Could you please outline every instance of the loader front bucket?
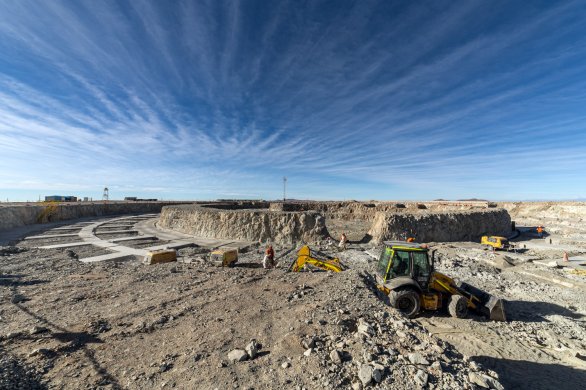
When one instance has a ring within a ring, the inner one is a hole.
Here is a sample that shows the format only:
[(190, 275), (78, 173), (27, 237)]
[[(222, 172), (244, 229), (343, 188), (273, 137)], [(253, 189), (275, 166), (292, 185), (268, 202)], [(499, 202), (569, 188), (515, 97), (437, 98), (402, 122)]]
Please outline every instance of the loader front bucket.
[(497, 298), (482, 290), (463, 282), (457, 282), (457, 287), (461, 290), (477, 299), (479, 303), (475, 309), (491, 320), (498, 321), (506, 321), (505, 305), (505, 301)]
[(490, 296), (489, 301), (485, 304), (486, 314), (490, 320), (497, 321), (506, 321), (506, 316), (504, 306), (504, 301), (493, 296)]

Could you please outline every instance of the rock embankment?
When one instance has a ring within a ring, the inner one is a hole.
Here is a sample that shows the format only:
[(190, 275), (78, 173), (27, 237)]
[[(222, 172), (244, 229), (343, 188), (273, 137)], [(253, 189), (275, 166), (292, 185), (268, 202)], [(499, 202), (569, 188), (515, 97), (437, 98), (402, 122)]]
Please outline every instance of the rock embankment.
[(33, 204), (21, 205), (0, 206), (0, 230), (6, 230), (28, 225), (69, 220), (88, 217), (145, 213), (158, 213), (164, 205), (174, 204), (174, 202), (133, 202), (81, 203), (62, 203)]
[(410, 236), (419, 242), (477, 241), (483, 235), (499, 235), (506, 236), (510, 234), (511, 228), (511, 219), (507, 211), (503, 209), (487, 209), (483, 210), (415, 213), (410, 214), (402, 213), (378, 213), (369, 232), (375, 242), (379, 243), (385, 240), (403, 240)]
[(311, 211), (305, 212), (282, 212), (263, 210), (226, 210), (194, 205), (180, 205), (176, 206), (167, 206), (162, 209), (158, 226), (201, 237), (218, 238), (226, 238), (238, 240), (258, 241), (258, 240), (282, 243), (313, 242), (325, 239), (329, 236), (325, 223), (325, 219), (320, 213)]

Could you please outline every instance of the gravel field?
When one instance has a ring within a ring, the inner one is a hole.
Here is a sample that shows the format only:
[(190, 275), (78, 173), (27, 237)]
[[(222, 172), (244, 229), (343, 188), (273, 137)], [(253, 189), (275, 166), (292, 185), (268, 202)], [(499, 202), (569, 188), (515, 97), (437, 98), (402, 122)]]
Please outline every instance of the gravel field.
[[(545, 239), (534, 238), (529, 227), (515, 242), (518, 252), (493, 252), (473, 242), (429, 243), (436, 252), (436, 269), (505, 299), (508, 322), (495, 322), (473, 315), (465, 319), (452, 318), (445, 313), (424, 312), (410, 321), (388, 306), (373, 289), (373, 270), (380, 248), (354, 242), (351, 237), (361, 237), (362, 221), (353, 227), (338, 220), (332, 229), (346, 229), (352, 239), (346, 251), (338, 252), (335, 244), (317, 243), (311, 246), (338, 257), (350, 269), (341, 273), (314, 272), (286, 273), (298, 247), (275, 245), (277, 268), (266, 271), (261, 264), (265, 247), (256, 244), (241, 252), (236, 268), (214, 268), (208, 261), (209, 249), (194, 246), (178, 250), (178, 262), (148, 266), (133, 260), (85, 264), (77, 259), (109, 253), (107, 249), (89, 245), (44, 251), (33, 246), (79, 241), (76, 237), (20, 241), (0, 249), (0, 388), (13, 389), (123, 389), (166, 388), (317, 389), (360, 388), (403, 389), (423, 388), (436, 389), (552, 389), (583, 389), (586, 378), (586, 277), (534, 262), (560, 260), (564, 244), (573, 246), (572, 256), (585, 254), (582, 231), (557, 221), (557, 217), (544, 221), (551, 234)], [(168, 242), (139, 239), (124, 244), (136, 248)], [(520, 218), (517, 225), (530, 225)]]

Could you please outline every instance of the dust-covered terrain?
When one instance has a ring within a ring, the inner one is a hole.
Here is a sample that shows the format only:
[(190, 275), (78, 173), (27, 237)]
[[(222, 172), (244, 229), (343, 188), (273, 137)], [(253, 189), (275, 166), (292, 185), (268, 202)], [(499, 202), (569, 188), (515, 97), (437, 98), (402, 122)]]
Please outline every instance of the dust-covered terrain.
[[(464, 319), (453, 318), (444, 312), (423, 312), (411, 321), (387, 305), (376, 290), (373, 275), (380, 247), (362, 241), (366, 224), (332, 220), (332, 231), (346, 231), (351, 240), (346, 250), (339, 252), (335, 242), (310, 243), (312, 247), (337, 258), (349, 269), (343, 272), (287, 272), (299, 245), (275, 245), (277, 268), (263, 269), (261, 263), (266, 243), (243, 247), (235, 268), (216, 268), (209, 263), (209, 249), (192, 245), (178, 250), (178, 262), (146, 266), (137, 259), (83, 263), (85, 259), (109, 253), (108, 249), (88, 245), (42, 250), (36, 246), (76, 242), (69, 237), (15, 241), (0, 250), (0, 388), (183, 388), (302, 389), (353, 388), (410, 389), (414, 388), (471, 389), (477, 388), (580, 389), (586, 380), (586, 276), (556, 264), (566, 250), (573, 256), (584, 255), (583, 227), (565, 222), (559, 213), (554, 217), (526, 220), (520, 214), (512, 214), (522, 234), (512, 240), (516, 250), (494, 252), (474, 242), (433, 243), (436, 269), (506, 300), (507, 322), (494, 322), (473, 314)], [(170, 240), (141, 239), (139, 234), (127, 246), (143, 248)], [(546, 237), (538, 238), (533, 229), (538, 224), (545, 225)], [(36, 235), (56, 233), (53, 227)], [(62, 225), (62, 233), (72, 232)]]

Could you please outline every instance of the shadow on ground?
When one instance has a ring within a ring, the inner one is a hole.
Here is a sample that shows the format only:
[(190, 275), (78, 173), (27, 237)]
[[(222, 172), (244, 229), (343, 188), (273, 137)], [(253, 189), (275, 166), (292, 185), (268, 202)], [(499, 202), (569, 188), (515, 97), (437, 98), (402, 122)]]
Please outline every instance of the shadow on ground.
[(572, 390), (584, 389), (584, 384), (586, 384), (586, 370), (555, 364), (548, 364), (517, 360), (502, 359), (486, 356), (476, 356), (471, 358), (480, 363), (486, 368), (492, 369), (499, 374), (499, 379), (502, 385), (507, 389), (529, 389), (536, 390), (557, 389)]
[(0, 347), (0, 356), (3, 356), (0, 360), (0, 372), (1, 386), (7, 386), (2, 388), (27, 389), (36, 390), (47, 389), (47, 386), (42, 383), (37, 375), (33, 372), (31, 368), (11, 354)]
[(258, 263), (248, 262), (250, 263), (238, 263), (234, 264), (234, 267), (239, 268), (262, 268), (262, 264)]
[(545, 317), (549, 315), (557, 315), (573, 319), (579, 319), (584, 317), (582, 314), (571, 310), (567, 308), (553, 303), (536, 301), (513, 301), (507, 300), (505, 306), (505, 310), (507, 314), (507, 318), (511, 321), (534, 322), (549, 322)]
[(18, 274), (4, 274), (0, 276), (0, 286), (10, 286), (14, 287), (23, 286), (28, 286), (47, 283), (49, 282), (46, 280), (21, 280), (26, 275)]
[[(98, 359), (96, 359), (94, 350), (90, 349), (87, 345), (93, 343), (98, 344), (104, 341), (86, 332), (72, 332), (50, 321), (46, 318), (32, 311), (24, 305), (17, 302), (13, 304), (23, 312), (30, 316), (49, 328), (51, 336), (57, 340), (64, 343), (70, 343), (66, 345), (56, 354), (51, 354), (50, 357), (58, 356), (59, 352), (65, 353), (66, 352), (70, 353), (77, 350), (81, 350), (93, 368), (99, 376), (99, 385), (109, 385), (111, 389), (123, 389), (114, 376), (108, 372), (106, 368), (100, 365)], [(10, 284), (13, 298), (19, 296), (23, 298), (18, 302), (27, 301), (27, 298), (17, 293), (18, 284)], [(24, 387), (25, 388), (47, 388), (35, 383), (34, 386)], [(0, 350), (0, 353), (4, 352)]]

